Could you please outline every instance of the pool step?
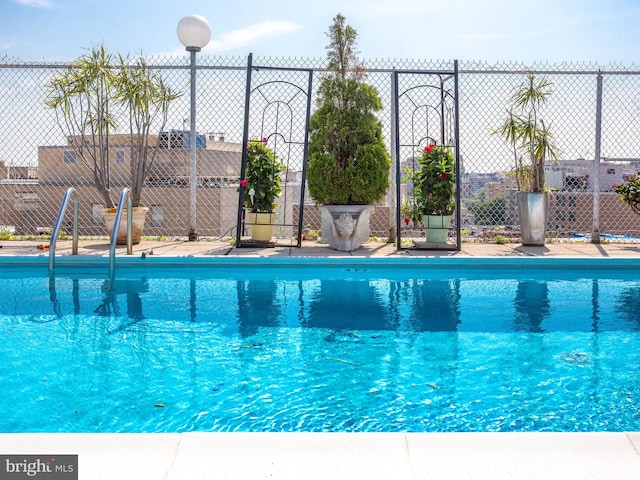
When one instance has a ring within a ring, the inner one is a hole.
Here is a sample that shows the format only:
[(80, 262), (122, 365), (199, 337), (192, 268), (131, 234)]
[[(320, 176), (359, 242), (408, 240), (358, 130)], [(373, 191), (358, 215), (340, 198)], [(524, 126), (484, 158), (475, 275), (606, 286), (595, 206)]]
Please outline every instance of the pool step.
[(54, 289), (59, 290), (66, 289), (73, 290), (81, 288), (84, 289), (88, 288), (91, 289), (106, 289), (108, 286), (108, 279), (103, 275), (104, 279), (95, 274), (91, 276), (80, 275), (76, 276), (66, 276), (56, 275), (49, 280), (49, 290)]

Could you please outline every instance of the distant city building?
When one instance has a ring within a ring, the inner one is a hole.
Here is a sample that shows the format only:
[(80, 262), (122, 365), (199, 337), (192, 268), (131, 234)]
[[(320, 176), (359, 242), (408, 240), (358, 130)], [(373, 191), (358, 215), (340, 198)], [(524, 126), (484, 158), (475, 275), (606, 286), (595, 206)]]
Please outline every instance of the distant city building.
[[(546, 182), (554, 190), (564, 192), (594, 192), (594, 176), (595, 160), (576, 159), (574, 160), (563, 160), (545, 165)], [(624, 175), (636, 173), (640, 168), (640, 159), (616, 160), (603, 159), (599, 166), (599, 192), (613, 192), (613, 185), (622, 183)]]
[[(72, 147), (75, 137), (68, 137), (66, 146), (39, 146), (38, 151), (38, 167), (17, 169), (0, 164), (0, 207), (3, 211), (3, 221), (16, 226), (19, 233), (34, 233), (33, 225), (52, 228), (51, 205), (61, 201), (68, 187), (74, 187), (78, 194), (81, 221), (79, 227), (81, 235), (103, 235), (102, 200), (94, 186), (92, 172)], [(150, 136), (150, 143), (159, 145), (155, 160), (150, 169), (142, 195), (142, 203), (151, 208), (145, 228), (145, 235), (184, 235), (188, 230), (188, 197), (190, 152), (188, 131), (173, 130)], [(225, 205), (236, 204), (242, 144), (224, 142), (224, 134), (217, 134), (207, 141), (208, 135), (198, 134), (196, 138), (198, 151), (197, 164), (198, 195), (203, 204)], [(131, 143), (129, 135), (111, 135), (109, 147), (111, 184), (115, 202), (121, 190), (128, 185), (130, 174)], [(219, 235), (223, 225), (235, 224), (235, 213), (226, 217), (228, 209), (204, 210), (199, 213), (203, 235)]]

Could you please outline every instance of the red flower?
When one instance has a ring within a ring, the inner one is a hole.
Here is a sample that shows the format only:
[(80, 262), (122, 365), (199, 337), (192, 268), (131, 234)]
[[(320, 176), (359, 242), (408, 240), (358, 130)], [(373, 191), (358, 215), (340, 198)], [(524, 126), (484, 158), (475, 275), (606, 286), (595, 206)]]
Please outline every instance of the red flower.
[(268, 140), (265, 136), (262, 140), (263, 144), (265, 144), (265, 146), (268, 142)]
[(434, 143), (430, 143), (429, 145), (424, 148), (424, 152), (428, 153), (429, 155), (435, 146), (435, 144)]
[(409, 225), (410, 219), (406, 217), (405, 216), (404, 221), (405, 225)]
[(246, 179), (242, 179), (241, 181), (240, 179), (240, 185), (244, 188), (246, 188), (248, 184), (248, 181)]
[(447, 173), (446, 172), (442, 172), (440, 176), (440, 180), (442, 181), (446, 180), (447, 176)]

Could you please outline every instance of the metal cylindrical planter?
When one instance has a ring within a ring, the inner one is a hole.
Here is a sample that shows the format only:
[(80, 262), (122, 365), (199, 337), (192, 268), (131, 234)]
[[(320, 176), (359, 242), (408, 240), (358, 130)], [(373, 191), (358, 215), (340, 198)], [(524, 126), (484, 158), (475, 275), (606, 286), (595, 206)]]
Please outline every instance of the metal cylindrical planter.
[(526, 246), (543, 246), (546, 241), (546, 231), (549, 206), (548, 193), (544, 192), (517, 192), (517, 198), (522, 244)]

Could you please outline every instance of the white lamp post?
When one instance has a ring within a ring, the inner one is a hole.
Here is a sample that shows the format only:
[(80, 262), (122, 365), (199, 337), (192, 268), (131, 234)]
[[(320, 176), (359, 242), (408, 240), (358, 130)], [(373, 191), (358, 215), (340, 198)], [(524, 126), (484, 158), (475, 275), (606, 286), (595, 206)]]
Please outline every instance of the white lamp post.
[(196, 232), (196, 193), (197, 181), (196, 174), (197, 170), (196, 157), (196, 103), (195, 99), (196, 87), (196, 52), (198, 52), (207, 45), (211, 37), (211, 29), (207, 20), (203, 17), (199, 15), (188, 15), (181, 19), (177, 27), (177, 34), (180, 41), (190, 53), (190, 65), (191, 75), (190, 84), (191, 88), (190, 107), (190, 149), (191, 153), (190, 164), (190, 209), (189, 232), (189, 240), (193, 241), (198, 239), (198, 235)]

